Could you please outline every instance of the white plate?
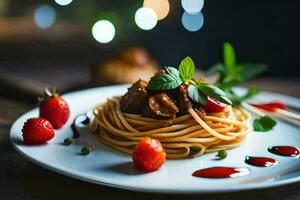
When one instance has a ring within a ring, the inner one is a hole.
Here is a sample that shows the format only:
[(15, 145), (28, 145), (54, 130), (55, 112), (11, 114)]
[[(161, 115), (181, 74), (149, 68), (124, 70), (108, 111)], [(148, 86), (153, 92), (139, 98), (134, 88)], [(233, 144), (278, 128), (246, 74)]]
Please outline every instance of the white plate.
[[(240, 147), (228, 151), (228, 157), (220, 161), (214, 160), (215, 153), (211, 153), (197, 158), (180, 160), (168, 160), (160, 170), (152, 173), (141, 173), (133, 167), (130, 156), (117, 152), (106, 147), (99, 142), (87, 131), (83, 131), (80, 138), (73, 142), (72, 146), (66, 146), (62, 145), (63, 140), (68, 137), (72, 137), (72, 132), (70, 128), (73, 119), (77, 116), (91, 110), (95, 104), (105, 101), (109, 97), (125, 93), (127, 85), (120, 85), (84, 90), (64, 95), (70, 106), (71, 110), (71, 117), (67, 125), (62, 129), (56, 132), (55, 138), (46, 144), (35, 146), (30, 146), (22, 144), (22, 135), (21, 130), (24, 122), (29, 118), (38, 116), (38, 110), (35, 109), (21, 116), (13, 125), (11, 129), (11, 140), (12, 144), (17, 151), (25, 157), (37, 164), (54, 171), (68, 176), (86, 181), (109, 186), (126, 189), (150, 192), (169, 193), (204, 193), (246, 190), (250, 189), (271, 187), (295, 182), (300, 180), (300, 164), (300, 159), (274, 155), (268, 152), (267, 148), (274, 145), (288, 145), (300, 147), (300, 136), (298, 127), (278, 120), (278, 124), (272, 132), (262, 133), (251, 132), (247, 142)], [(241, 177), (225, 179), (209, 179), (199, 178), (191, 176), (194, 171), (204, 167), (221, 166), (248, 167), (251, 171), (249, 175)], [(279, 164), (275, 166), (267, 168), (253, 167), (243, 162), (246, 155), (253, 156), (265, 156), (274, 158), (278, 160)], [(291, 105), (299, 107), (300, 103), (299, 99), (277, 94), (266, 92), (262, 92), (258, 95), (257, 99), (265, 102), (280, 99)], [(94, 147), (92, 153), (87, 156), (80, 155), (80, 151), (83, 145), (89, 145)], [(241, 88), (237, 92), (242, 92), (245, 90)]]

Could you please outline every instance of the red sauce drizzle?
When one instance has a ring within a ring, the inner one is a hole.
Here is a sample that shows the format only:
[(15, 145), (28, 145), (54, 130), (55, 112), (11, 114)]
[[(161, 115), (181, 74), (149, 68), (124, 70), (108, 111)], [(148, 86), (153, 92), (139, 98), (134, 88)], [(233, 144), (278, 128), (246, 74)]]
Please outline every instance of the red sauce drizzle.
[(286, 108), (286, 104), (284, 102), (278, 101), (273, 102), (264, 104), (251, 104), (251, 105), (261, 109), (264, 110), (271, 112), (273, 112), (277, 109), (284, 109)]
[(278, 161), (272, 158), (264, 157), (256, 157), (246, 156), (245, 161), (246, 163), (254, 166), (263, 167), (270, 167), (277, 164), (278, 162)]
[(299, 149), (295, 147), (289, 146), (272, 146), (274, 147), (270, 147), (269, 146), (268, 151), (274, 154), (280, 155), (283, 156), (298, 157), (300, 153)]
[(224, 167), (212, 167), (210, 168), (202, 169), (195, 171), (192, 175), (196, 177), (211, 178), (231, 178), (246, 175), (250, 173), (250, 170), (247, 168), (242, 168)]

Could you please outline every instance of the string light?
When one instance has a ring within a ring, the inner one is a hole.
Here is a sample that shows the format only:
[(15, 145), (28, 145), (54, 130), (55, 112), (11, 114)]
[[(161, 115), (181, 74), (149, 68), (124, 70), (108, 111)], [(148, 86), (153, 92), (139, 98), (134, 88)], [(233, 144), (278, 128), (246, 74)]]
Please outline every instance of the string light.
[(54, 0), (58, 5), (65, 6), (70, 4), (73, 0)]
[(135, 14), (135, 21), (138, 27), (139, 27), (144, 30), (150, 30), (154, 28), (156, 26), (157, 22), (157, 16), (155, 12), (151, 9), (147, 7), (142, 7), (137, 10)]
[(204, 0), (181, 0), (181, 3), (183, 8), (188, 14), (193, 15), (198, 14), (202, 9), (204, 4)]
[(194, 32), (200, 30), (203, 25), (204, 21), (204, 18), (202, 13), (201, 12), (195, 15), (191, 15), (186, 12), (184, 12), (182, 16), (182, 23), (184, 27), (185, 28), (189, 31)]
[(35, 23), (39, 28), (46, 29), (52, 26), (55, 21), (56, 17), (56, 13), (53, 7), (47, 4), (43, 4), (38, 7), (37, 8), (34, 12), (34, 21)]
[(164, 19), (168, 14), (170, 10), (170, 4), (168, 0), (144, 0), (143, 5), (145, 7), (151, 8), (156, 14), (157, 15), (157, 19), (160, 20)]
[(95, 40), (101, 43), (108, 43), (113, 40), (113, 39), (115, 35), (115, 28), (113, 24), (110, 21), (106, 20), (99, 20), (93, 25), (92, 30), (92, 34)]

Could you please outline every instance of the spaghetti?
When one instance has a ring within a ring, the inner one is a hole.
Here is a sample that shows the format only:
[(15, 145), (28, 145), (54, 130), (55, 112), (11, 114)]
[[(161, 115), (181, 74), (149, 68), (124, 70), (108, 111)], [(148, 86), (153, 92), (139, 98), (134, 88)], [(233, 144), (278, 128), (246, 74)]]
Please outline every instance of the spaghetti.
[(243, 143), (247, 136), (248, 129), (247, 122), (250, 117), (249, 113), (239, 107), (233, 107), (229, 105), (221, 112), (215, 113), (211, 113), (201, 118), (192, 108), (188, 109), (188, 114), (172, 119), (157, 119), (148, 117), (144, 117), (139, 114), (133, 114), (122, 112), (120, 106), (120, 101), (121, 97), (116, 97), (108, 99), (106, 103), (97, 105), (94, 111), (94, 119), (92, 125), (93, 129), (98, 140), (104, 144), (112, 148), (131, 155), (135, 145), (146, 137), (155, 138), (161, 142), (167, 154), (167, 157), (171, 159), (179, 159), (191, 157), (196, 157), (209, 152), (214, 152), (223, 149), (228, 149), (236, 147)]

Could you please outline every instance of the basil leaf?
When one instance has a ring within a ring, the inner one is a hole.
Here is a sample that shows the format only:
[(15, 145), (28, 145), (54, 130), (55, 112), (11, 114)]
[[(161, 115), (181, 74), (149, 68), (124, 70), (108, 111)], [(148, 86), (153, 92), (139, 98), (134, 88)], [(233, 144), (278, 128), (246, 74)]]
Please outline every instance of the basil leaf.
[(236, 68), (235, 70), (236, 64), (236, 54), (234, 49), (232, 45), (228, 42), (225, 42), (223, 48), (223, 54), (224, 64), (226, 68), (228, 76), (233, 75), (236, 73)]
[(183, 82), (178, 78), (178, 79), (173, 76), (174, 75), (166, 74), (162, 74), (160, 75), (154, 76), (149, 82), (147, 87), (148, 87), (149, 90), (165, 90), (174, 89), (180, 86)]
[(260, 132), (266, 132), (270, 130), (275, 126), (276, 126), (277, 122), (275, 120), (268, 116), (265, 116), (261, 117), (259, 119), (255, 119), (253, 123), (254, 130)]
[(218, 96), (224, 96), (226, 95), (224, 91), (223, 91), (217, 87), (213, 85), (208, 84), (204, 83), (206, 84), (199, 83), (201, 84), (198, 84), (198, 88), (204, 93), (209, 96), (213, 96), (212, 97), (217, 95)]
[(172, 67), (168, 67), (170, 66), (166, 67), (165, 68), (165, 69), (169, 75), (173, 76), (175, 79), (179, 79), (179, 72), (176, 68)]
[(200, 90), (205, 94), (208, 96), (212, 97), (226, 104), (230, 105), (232, 104), (231, 100), (226, 97), (226, 93), (217, 87), (213, 85), (207, 84), (198, 83), (197, 85)]
[(207, 97), (203, 92), (199, 91), (199, 90), (196, 86), (192, 85), (189, 85), (188, 88), (188, 92), (189, 96), (193, 102), (194, 101), (195, 103), (199, 103), (203, 105), (207, 104)]
[(179, 66), (179, 70), (180, 78), (184, 81), (188, 81), (192, 79), (195, 73), (195, 65), (191, 57), (187, 56), (189, 57), (184, 58), (181, 62)]
[(214, 98), (221, 102), (222, 102), (228, 105), (232, 105), (232, 101), (231, 100), (224, 96), (211, 96)]
[(249, 80), (260, 74), (264, 72), (268, 69), (268, 66), (266, 64), (258, 63), (242, 62), (240, 64), (242, 68), (241, 72), (240, 73), (241, 77), (246, 81), (247, 80)]

